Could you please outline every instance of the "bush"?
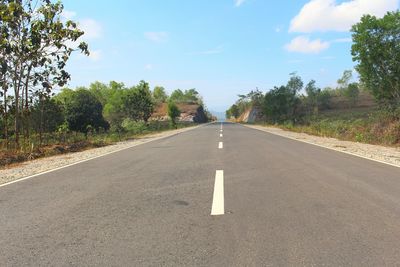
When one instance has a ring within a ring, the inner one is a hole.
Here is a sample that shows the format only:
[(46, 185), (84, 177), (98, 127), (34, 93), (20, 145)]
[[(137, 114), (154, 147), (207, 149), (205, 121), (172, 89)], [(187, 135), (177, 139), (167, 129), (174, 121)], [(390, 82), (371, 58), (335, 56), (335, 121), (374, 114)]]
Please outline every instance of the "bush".
[(122, 123), (122, 128), (127, 132), (131, 134), (139, 134), (143, 133), (147, 130), (147, 126), (145, 122), (141, 121), (136, 121), (129, 119), (125, 119)]

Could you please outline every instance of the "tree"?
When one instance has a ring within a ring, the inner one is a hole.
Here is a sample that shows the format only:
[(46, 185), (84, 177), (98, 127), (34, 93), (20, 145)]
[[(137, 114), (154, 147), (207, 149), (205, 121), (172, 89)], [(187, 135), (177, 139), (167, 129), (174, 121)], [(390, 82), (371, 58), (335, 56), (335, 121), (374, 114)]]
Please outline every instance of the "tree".
[(40, 95), (32, 108), (32, 117), (31, 115), (33, 129), (39, 134), (40, 144), (42, 144), (42, 134), (45, 132), (53, 132), (57, 130), (64, 122), (63, 107), (61, 103), (57, 101), (53, 98), (50, 98), (45, 95)]
[(347, 88), (344, 92), (344, 94), (346, 97), (350, 102), (350, 106), (354, 106), (356, 103), (358, 99), (359, 93), (359, 88), (358, 83), (350, 83), (347, 87)]
[(86, 134), (88, 130), (88, 126), (90, 126), (97, 130), (101, 127), (107, 129), (108, 125), (104, 119), (102, 113), (102, 107), (101, 103), (90, 91), (83, 89), (79, 89), (76, 91), (74, 91), (70, 98), (66, 101), (65, 106), (65, 119), (67, 122), (70, 130), (82, 132)]
[(165, 91), (164, 87), (158, 86), (156, 86), (153, 91), (153, 97), (156, 103), (163, 103), (167, 100), (168, 96)]
[(337, 80), (337, 82), (339, 89), (346, 90), (353, 76), (352, 71), (353, 70), (345, 70), (342, 75), (342, 77)]
[(173, 91), (170, 97), (170, 100), (176, 103), (181, 103), (196, 104), (203, 105), (203, 100), (195, 88), (183, 91), (179, 89)]
[[(1, 62), (2, 73), (1, 75), (3, 95), (6, 95), (7, 87), (13, 87), (15, 102), (14, 128), (15, 142), (19, 147), (20, 120), (21, 112), (26, 118), (29, 114), (30, 94), (30, 88), (33, 94), (39, 95), (38, 91), (49, 96), (54, 86), (63, 86), (71, 77), (65, 70), (66, 63), (73, 51), (79, 50), (88, 55), (88, 48), (86, 43), (82, 42), (76, 48), (71, 46), (84, 34), (73, 21), (62, 22), (61, 15), (64, 6), (59, 2), (53, 3), (48, 0), (31, 1), (27, 0), (7, 0), (0, 3), (0, 51), (2, 55)], [(29, 131), (29, 126), (24, 126)]]
[(321, 91), (321, 89), (316, 86), (316, 84), (315, 80), (311, 80), (305, 87), (305, 90), (307, 94), (307, 103), (310, 107), (312, 112), (314, 113), (318, 113), (319, 102), (319, 98)]
[(171, 101), (168, 102), (167, 111), (169, 117), (170, 117), (172, 125), (176, 128), (176, 117), (177, 119), (180, 115), (180, 111), (175, 103)]
[(234, 117), (236, 120), (239, 116), (240, 115), (238, 106), (235, 104), (234, 104), (227, 110), (226, 114), (226, 118), (229, 119), (232, 117)]
[(400, 19), (400, 11), (386, 13), (384, 17), (380, 19), (371, 15), (364, 15), (359, 23), (355, 24), (352, 28), (352, 37), (353, 41), (352, 50), (353, 61), (358, 62), (356, 69), (360, 75), (360, 80), (374, 96), (379, 101), (393, 105), (394, 104), (398, 105), (400, 102)]
[(266, 119), (274, 123), (278, 122), (282, 122), (287, 120), (291, 120), (295, 121), (297, 117), (296, 112), (298, 110), (298, 106), (300, 102), (297, 92), (302, 88), (302, 83), (300, 78), (295, 77), (296, 81), (292, 77), (289, 81), (287, 86), (275, 87), (265, 94), (264, 101), (264, 114), (266, 115)]
[(154, 109), (154, 104), (152, 100), (152, 96), (149, 88), (149, 84), (144, 81), (140, 81), (140, 82), (137, 86), (132, 88), (128, 90), (123, 99), (124, 103), (124, 107), (125, 113), (129, 118), (135, 121), (143, 120), (143, 121), (147, 122), (151, 115)]

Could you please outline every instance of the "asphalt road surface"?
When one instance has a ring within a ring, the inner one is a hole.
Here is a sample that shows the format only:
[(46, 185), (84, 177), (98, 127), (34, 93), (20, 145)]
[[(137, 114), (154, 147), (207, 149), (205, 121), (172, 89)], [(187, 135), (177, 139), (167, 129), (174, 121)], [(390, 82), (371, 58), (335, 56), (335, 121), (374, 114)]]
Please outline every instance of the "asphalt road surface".
[(400, 168), (395, 167), (330, 150), (233, 124), (214, 123), (171, 137), (159, 140), (5, 186), (0, 188), (0, 266), (249, 266), (395, 266), (400, 264)]

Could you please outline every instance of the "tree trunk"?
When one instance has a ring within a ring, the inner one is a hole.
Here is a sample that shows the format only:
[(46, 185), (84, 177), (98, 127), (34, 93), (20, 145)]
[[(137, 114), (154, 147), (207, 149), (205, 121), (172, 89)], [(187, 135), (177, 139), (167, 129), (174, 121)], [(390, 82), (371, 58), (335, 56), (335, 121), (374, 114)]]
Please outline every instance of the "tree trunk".
[(43, 108), (42, 97), (41, 95), (39, 99), (40, 103), (40, 119), (39, 136), (39, 142), (40, 146), (42, 145), (42, 141), (43, 125), (43, 112), (44, 114)]
[[(22, 79), (20, 75), (18, 75), (18, 68), (16, 68), (14, 72), (14, 76), (13, 78), (14, 82), (13, 83), (14, 87), (15, 99), (15, 118), (14, 123), (15, 137), (15, 141), (16, 149), (20, 148), (19, 147), (19, 122), (20, 124), (19, 116), (20, 112), (19, 111), (19, 96), (21, 83), (21, 79)], [(22, 71), (22, 64), (21, 62), (20, 71)]]
[(26, 121), (25, 126), (25, 134), (28, 141), (29, 142), (30, 133), (29, 112), (29, 108), (28, 91), (29, 81), (31, 69), (33, 67), (29, 66), (27, 76), (26, 78), (24, 88), (25, 86), (25, 106), (24, 117)]
[(4, 134), (6, 142), (6, 147), (8, 150), (8, 112), (7, 107), (8, 109), (7, 96), (7, 89), (6, 85), (5, 78), (4, 78), (2, 86), (3, 88), (4, 106)]
[(19, 147), (19, 92), (15, 89), (15, 109), (14, 129), (15, 133), (15, 141), (16, 149), (20, 148)]

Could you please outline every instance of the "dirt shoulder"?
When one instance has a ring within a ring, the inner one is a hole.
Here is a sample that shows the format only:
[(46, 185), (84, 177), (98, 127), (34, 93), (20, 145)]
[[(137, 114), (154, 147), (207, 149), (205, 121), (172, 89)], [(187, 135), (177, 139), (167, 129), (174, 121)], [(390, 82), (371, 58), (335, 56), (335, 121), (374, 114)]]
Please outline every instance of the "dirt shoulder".
[(308, 143), (320, 146), (345, 153), (352, 154), (365, 158), (381, 162), (400, 167), (400, 148), (388, 147), (354, 142), (348, 141), (344, 141), (333, 138), (315, 136), (303, 133), (294, 132), (283, 130), (279, 128), (254, 125), (243, 124), (244, 126), (264, 131), (273, 134)]
[(133, 147), (142, 144), (188, 131), (202, 126), (202, 125), (185, 128), (146, 135), (138, 139), (120, 142), (115, 144), (97, 148), (90, 149), (79, 152), (63, 154), (49, 157), (41, 158), (17, 164), (7, 166), (0, 170), (0, 184), (4, 184), (10, 182), (26, 177), (42, 173), (48, 171), (60, 168), (82, 161), (88, 160), (108, 154)]

